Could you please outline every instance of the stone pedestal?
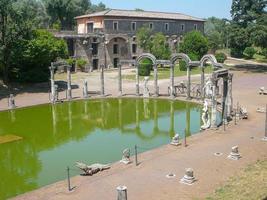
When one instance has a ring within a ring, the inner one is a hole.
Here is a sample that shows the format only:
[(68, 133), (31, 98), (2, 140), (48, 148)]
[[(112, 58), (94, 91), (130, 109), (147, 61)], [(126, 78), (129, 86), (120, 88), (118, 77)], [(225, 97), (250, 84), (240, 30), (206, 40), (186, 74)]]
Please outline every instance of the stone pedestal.
[(125, 186), (118, 186), (117, 189), (118, 194), (117, 199), (118, 200), (127, 200), (127, 187)]
[(238, 146), (234, 146), (234, 148), (233, 146), (231, 152), (228, 157), (228, 158), (234, 160), (239, 160), (241, 158), (241, 154), (240, 156)]
[(179, 140), (180, 137), (178, 133), (172, 138), (172, 140), (170, 144), (176, 146), (181, 145), (181, 142)]
[(180, 183), (186, 184), (188, 185), (192, 185), (196, 180), (194, 176), (193, 169), (189, 168), (185, 170), (187, 171), (186, 172), (184, 176), (180, 181)]

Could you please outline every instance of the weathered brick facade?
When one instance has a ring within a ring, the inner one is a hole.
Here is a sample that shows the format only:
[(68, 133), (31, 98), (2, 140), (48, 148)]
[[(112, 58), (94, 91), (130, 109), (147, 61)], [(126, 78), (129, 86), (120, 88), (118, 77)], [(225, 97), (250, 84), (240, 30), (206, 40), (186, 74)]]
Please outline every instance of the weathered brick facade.
[(87, 69), (89, 70), (98, 69), (101, 64), (102, 64), (109, 68), (116, 67), (120, 59), (135, 59), (143, 50), (137, 47), (136, 34), (137, 30), (145, 25), (146, 25), (155, 33), (160, 32), (165, 35), (172, 50), (172, 51), (176, 51), (176, 46), (181, 40), (184, 34), (193, 30), (204, 32), (204, 20), (189, 16), (177, 13), (167, 13), (155, 12), (137, 11), (115, 10), (109, 10), (82, 16), (76, 17), (77, 23), (77, 35), (68, 36), (68, 39), (73, 39), (73, 48), (74, 56), (81, 57), (88, 61)]

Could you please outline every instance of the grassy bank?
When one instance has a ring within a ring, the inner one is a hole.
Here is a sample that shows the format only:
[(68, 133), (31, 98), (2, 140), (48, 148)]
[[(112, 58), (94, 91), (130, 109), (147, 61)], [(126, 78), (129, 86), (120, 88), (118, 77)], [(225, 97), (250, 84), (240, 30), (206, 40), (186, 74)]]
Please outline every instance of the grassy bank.
[(237, 176), (230, 178), (225, 185), (217, 189), (213, 195), (205, 199), (208, 200), (267, 200), (267, 160), (263, 160), (265, 161), (259, 161), (255, 164), (249, 166), (245, 169)]

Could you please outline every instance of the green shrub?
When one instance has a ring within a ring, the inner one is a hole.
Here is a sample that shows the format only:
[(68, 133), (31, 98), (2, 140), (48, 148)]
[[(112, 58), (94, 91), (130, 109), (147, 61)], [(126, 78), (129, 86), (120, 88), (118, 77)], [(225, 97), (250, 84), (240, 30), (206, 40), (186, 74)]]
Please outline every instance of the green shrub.
[(193, 53), (189, 53), (188, 55), (192, 62), (193, 61), (197, 61), (201, 59), (199, 56)]
[(223, 53), (218, 53), (216, 54), (215, 55), (215, 56), (218, 62), (220, 63), (224, 63), (227, 58), (227, 56)]
[(75, 64), (75, 59), (73, 58), (70, 58), (66, 59), (67, 64), (73, 66), (71, 65)]
[(53, 62), (59, 58), (65, 58), (68, 53), (67, 49), (67, 45), (65, 41), (60, 39), (55, 38), (51, 33), (45, 30), (36, 30), (32, 39), (27, 41), (18, 48), (18, 52), (16, 52), (17, 57), (13, 58), (13, 62), (16, 66), (16, 67), (12, 74), (11, 79), (21, 82), (43, 82), (49, 80), (50, 75), (49, 71), (49, 67), (52, 61)]
[(146, 58), (142, 60), (141, 61), (139, 65), (139, 76), (150, 76), (150, 73), (153, 68), (153, 65), (151, 60), (147, 58)]
[(256, 52), (256, 50), (252, 47), (246, 47), (243, 53), (243, 56), (247, 59), (252, 59)]
[(84, 70), (84, 68), (87, 63), (87, 61), (83, 59), (79, 58), (80, 59), (77, 59), (76, 63), (78, 68), (82, 70)]
[(184, 60), (180, 60), (179, 63), (179, 70), (182, 71), (187, 71), (187, 69), (186, 62)]
[(208, 51), (208, 41), (207, 39), (201, 32), (197, 31), (194, 31), (190, 32), (185, 35), (183, 40), (180, 46), (180, 52), (187, 54), (193, 54), (197, 56), (197, 60), (200, 60)]

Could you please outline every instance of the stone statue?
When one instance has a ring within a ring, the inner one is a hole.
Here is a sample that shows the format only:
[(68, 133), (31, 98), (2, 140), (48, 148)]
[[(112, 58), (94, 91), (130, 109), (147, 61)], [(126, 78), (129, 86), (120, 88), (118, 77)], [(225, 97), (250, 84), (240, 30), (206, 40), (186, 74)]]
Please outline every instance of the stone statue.
[(143, 93), (143, 97), (145, 97), (146, 98), (150, 96), (149, 90), (148, 86), (149, 76), (145, 76), (144, 79), (144, 84)]
[(169, 144), (176, 146), (180, 145), (181, 144), (179, 140), (180, 137), (178, 133), (176, 134), (175, 135), (172, 139), (171, 143)]
[(83, 96), (84, 98), (88, 98), (88, 84), (87, 80), (84, 80), (83, 83)]
[(8, 105), (9, 109), (14, 109), (16, 107), (15, 102), (14, 95), (12, 94), (10, 94), (8, 101)]
[(209, 99), (211, 99), (213, 94), (212, 85), (212, 83), (211, 78), (207, 78), (206, 81), (206, 82), (203, 89), (204, 91), (205, 97)]
[(203, 109), (202, 118), (203, 125), (201, 127), (202, 130), (206, 130), (206, 129), (210, 128), (211, 123), (210, 122), (210, 117), (208, 107), (208, 102), (206, 98), (204, 101)]
[(126, 148), (128, 149), (123, 150), (123, 154), (122, 159), (123, 160), (119, 161), (127, 165), (128, 164), (131, 162), (130, 159), (130, 149)]
[(97, 172), (102, 171), (110, 168), (110, 165), (105, 165), (97, 163), (96, 164), (88, 165), (84, 163), (80, 162), (76, 162), (76, 167), (83, 171), (84, 172), (83, 175), (88, 175), (92, 176), (94, 174), (99, 173)]

